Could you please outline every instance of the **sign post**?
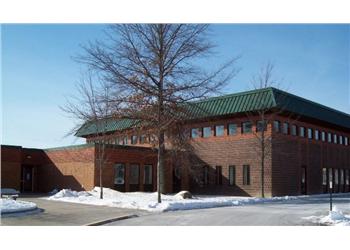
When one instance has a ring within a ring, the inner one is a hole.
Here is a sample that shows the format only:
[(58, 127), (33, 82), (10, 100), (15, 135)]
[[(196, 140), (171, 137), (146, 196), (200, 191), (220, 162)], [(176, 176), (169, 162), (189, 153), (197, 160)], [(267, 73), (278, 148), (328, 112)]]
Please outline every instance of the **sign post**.
[(330, 211), (332, 211), (332, 195), (333, 189), (332, 191), (333, 187), (333, 184), (331, 180), (329, 183), (330, 197)]

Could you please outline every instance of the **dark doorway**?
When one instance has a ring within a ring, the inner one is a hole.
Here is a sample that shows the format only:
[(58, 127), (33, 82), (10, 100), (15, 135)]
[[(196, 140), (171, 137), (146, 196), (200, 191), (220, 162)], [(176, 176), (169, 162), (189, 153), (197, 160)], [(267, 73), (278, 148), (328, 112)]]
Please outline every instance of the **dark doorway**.
[(302, 166), (301, 171), (301, 194), (306, 195), (307, 193), (307, 173), (306, 166)]
[(22, 165), (22, 180), (21, 184), (22, 184), (21, 188), (22, 192), (33, 192), (33, 173), (34, 167), (29, 165)]
[(177, 193), (177, 192), (181, 191), (181, 172), (179, 167), (175, 167), (173, 170), (173, 192)]

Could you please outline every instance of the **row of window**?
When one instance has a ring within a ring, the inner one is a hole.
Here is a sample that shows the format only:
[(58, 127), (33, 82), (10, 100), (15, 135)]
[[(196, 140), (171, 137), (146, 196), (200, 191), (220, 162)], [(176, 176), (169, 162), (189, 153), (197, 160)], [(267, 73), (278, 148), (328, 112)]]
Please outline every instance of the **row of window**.
[(348, 146), (349, 144), (349, 138), (345, 136), (335, 134), (330, 132), (320, 131), (318, 129), (306, 128), (302, 126), (298, 126), (294, 124), (293, 123), (290, 127), (289, 123), (285, 122), (282, 125), (280, 121), (274, 121), (273, 124), (274, 131), (278, 133), (282, 133), (287, 135), (289, 134), (295, 136), (306, 137), (309, 139), (313, 139), (317, 141), (319, 141), (337, 144)]
[[(116, 163), (114, 167), (115, 171), (115, 175), (114, 182), (115, 185), (124, 185), (125, 183), (125, 175), (126, 165), (123, 163)], [(140, 184), (140, 165), (138, 164), (130, 164), (129, 167), (129, 184), (132, 185), (136, 185)], [(144, 173), (143, 178), (143, 182), (141, 182), (145, 185), (151, 185), (153, 180), (152, 175), (152, 165), (150, 164), (145, 164), (143, 168)]]
[(327, 168), (323, 168), (322, 171), (322, 185), (326, 187), (327, 191), (331, 183), (333, 184), (333, 188), (335, 188), (339, 185), (344, 187), (345, 185), (348, 186), (350, 185), (350, 169), (341, 169)]
[[(274, 121), (273, 124), (274, 131), (278, 133), (289, 134), (294, 136), (307, 137), (311, 139), (319, 140), (325, 142), (326, 140), (326, 134), (327, 136), (327, 142), (332, 143), (348, 146), (349, 144), (349, 138), (344, 136), (330, 133), (331, 132), (320, 131), (316, 129), (306, 128), (302, 126), (299, 127), (293, 123), (290, 127), (289, 123), (285, 122), (281, 125), (281, 121)], [(191, 128), (191, 138), (198, 138), (200, 137), (207, 138), (212, 136), (212, 129), (213, 128), (210, 126), (199, 128)], [(251, 121), (241, 123), (241, 133), (244, 134), (248, 133), (252, 133), (252, 129), (253, 125)], [(225, 125), (214, 125), (214, 136), (219, 137), (224, 136), (225, 132)], [(227, 127), (227, 135), (237, 135), (237, 124), (233, 123), (229, 123)], [(258, 121), (256, 125), (256, 132), (267, 131), (267, 121)]]
[[(250, 166), (248, 165), (244, 165), (242, 166), (243, 174), (243, 185), (249, 185), (251, 184), (250, 179)], [(229, 185), (231, 186), (235, 186), (236, 184), (236, 166), (230, 164), (229, 169)], [(215, 184), (218, 185), (222, 185), (222, 166), (216, 166), (215, 169)], [(208, 186), (209, 182), (209, 166), (204, 166), (203, 171), (203, 184)]]

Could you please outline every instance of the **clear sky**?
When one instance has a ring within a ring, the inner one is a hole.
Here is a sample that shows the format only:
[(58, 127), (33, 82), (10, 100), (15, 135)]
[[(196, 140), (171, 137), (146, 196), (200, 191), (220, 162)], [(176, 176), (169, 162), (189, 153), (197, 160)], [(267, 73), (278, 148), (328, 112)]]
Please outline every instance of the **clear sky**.
[[(81, 44), (85, 44), (90, 40), (103, 39), (105, 26), (88, 24), (76, 25), (31, 25), (2, 25), (1, 30), (1, 71), (2, 144), (17, 145), (28, 147), (44, 148), (84, 143), (84, 140), (65, 136), (75, 123), (58, 107), (65, 104), (65, 96), (76, 93), (74, 85), (79, 78), (80, 72), (85, 68), (72, 60), (72, 56), (82, 53)], [(250, 81), (253, 74), (257, 73), (262, 65), (270, 60), (275, 66), (275, 74), (278, 79), (283, 79), (282, 87), (292, 93), (350, 114), (350, 25), (262, 25), (226, 24), (211, 26), (212, 39), (217, 45), (217, 56), (207, 67), (216, 66), (233, 56), (242, 56), (236, 65), (241, 69), (238, 75), (226, 89), (226, 93), (248, 90), (251, 86)]]

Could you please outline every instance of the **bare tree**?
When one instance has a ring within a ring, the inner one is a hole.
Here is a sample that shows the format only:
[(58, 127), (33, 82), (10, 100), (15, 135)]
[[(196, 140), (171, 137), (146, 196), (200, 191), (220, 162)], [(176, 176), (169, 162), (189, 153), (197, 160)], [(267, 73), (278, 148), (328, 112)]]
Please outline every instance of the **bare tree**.
[(161, 194), (164, 190), (164, 165), (165, 143), (165, 131), (182, 118), (176, 114), (185, 111), (183, 103), (193, 100), (201, 99), (216, 93), (235, 75), (236, 71), (232, 64), (238, 59), (236, 57), (214, 70), (205, 70), (203, 66), (203, 59), (211, 54), (213, 46), (207, 36), (208, 25), (196, 24), (129, 24), (125, 25), (111, 25), (106, 33), (109, 39), (104, 42), (99, 41), (92, 43), (85, 47), (85, 54), (77, 58), (78, 61), (86, 64), (103, 78), (104, 82), (109, 83), (115, 93), (123, 92), (123, 96), (113, 97), (113, 101), (122, 102), (123, 111), (114, 113), (115, 118), (130, 118), (141, 121), (149, 127), (153, 128), (154, 134), (157, 141), (158, 156), (157, 177), (158, 202), (161, 203)]
[(109, 137), (107, 129), (107, 123), (115, 111), (119, 107), (119, 103), (112, 101), (111, 94), (111, 89), (109, 85), (93, 77), (90, 72), (82, 77), (77, 86), (78, 93), (77, 96), (71, 96), (67, 101), (66, 105), (60, 108), (77, 121), (76, 125), (70, 132), (70, 134), (76, 134), (81, 129), (85, 129), (90, 128), (93, 133), (94, 141), (96, 148), (97, 162), (99, 173), (100, 199), (103, 199), (103, 167), (107, 161), (106, 147), (109, 142)]

